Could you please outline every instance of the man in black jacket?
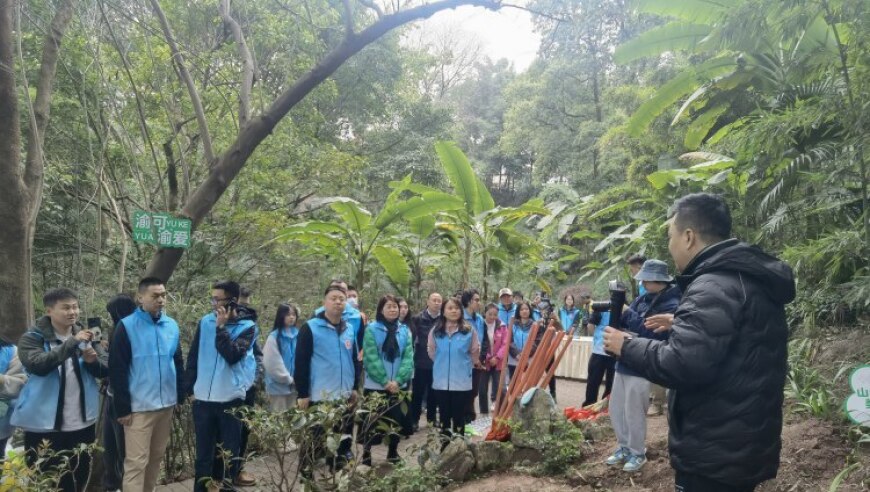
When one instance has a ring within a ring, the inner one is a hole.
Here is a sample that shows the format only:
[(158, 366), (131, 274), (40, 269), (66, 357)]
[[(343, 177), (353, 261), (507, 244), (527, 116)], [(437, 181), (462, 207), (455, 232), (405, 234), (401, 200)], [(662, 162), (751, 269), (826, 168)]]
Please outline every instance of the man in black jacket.
[(427, 421), (430, 427), (434, 427), (437, 409), (435, 397), (431, 388), (432, 384), (433, 364), (427, 353), (427, 346), (428, 336), (436, 320), (440, 316), (442, 297), (438, 292), (431, 292), (427, 299), (427, 307), (419, 314), (412, 317), (410, 326), (414, 342), (415, 372), (413, 380), (411, 409), (410, 416), (413, 430), (417, 432), (424, 398), (426, 402), (426, 411)]
[(792, 271), (787, 265), (756, 248), (731, 237), (731, 217), (726, 203), (718, 196), (702, 193), (685, 196), (674, 204), (669, 227), (669, 250), (681, 275), (676, 279), (685, 293), (672, 320), (665, 316), (651, 317), (646, 326), (658, 330), (672, 330), (669, 341), (633, 338), (611, 328), (606, 328), (605, 349), (651, 381), (672, 389), (669, 404), (669, 450), (678, 492), (752, 491), (761, 482), (775, 477), (780, 462), (783, 393), (787, 367), (787, 325), (784, 306), (796, 296)]

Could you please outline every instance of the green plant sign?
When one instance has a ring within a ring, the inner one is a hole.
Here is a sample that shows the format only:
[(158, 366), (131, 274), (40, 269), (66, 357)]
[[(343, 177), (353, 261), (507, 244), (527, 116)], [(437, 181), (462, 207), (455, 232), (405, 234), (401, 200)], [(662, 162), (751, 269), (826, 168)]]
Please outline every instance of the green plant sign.
[(192, 223), (190, 219), (175, 217), (167, 213), (154, 213), (138, 210), (133, 215), (133, 238), (136, 242), (152, 244), (162, 247), (186, 249), (190, 247), (191, 239), (191, 229)]
[(857, 424), (861, 425), (870, 426), (870, 365), (864, 365), (855, 369), (851, 374), (849, 380), (852, 393), (847, 399), (845, 403), (845, 409), (848, 417)]

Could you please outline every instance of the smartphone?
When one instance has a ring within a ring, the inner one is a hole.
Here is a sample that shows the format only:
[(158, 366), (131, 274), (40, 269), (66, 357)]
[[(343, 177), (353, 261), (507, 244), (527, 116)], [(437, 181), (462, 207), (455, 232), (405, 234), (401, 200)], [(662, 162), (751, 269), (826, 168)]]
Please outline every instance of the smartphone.
[(89, 330), (93, 328), (100, 328), (101, 326), (101, 318), (99, 317), (89, 317), (91, 318), (87, 318), (87, 327)]

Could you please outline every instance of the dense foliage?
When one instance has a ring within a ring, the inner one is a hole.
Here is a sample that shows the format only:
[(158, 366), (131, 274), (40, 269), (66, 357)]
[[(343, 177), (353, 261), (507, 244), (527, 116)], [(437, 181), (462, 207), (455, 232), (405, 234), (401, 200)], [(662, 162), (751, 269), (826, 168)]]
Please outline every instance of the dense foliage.
[[(349, 60), (297, 105), (261, 144), (212, 211), (203, 219), (169, 286), (178, 306), (202, 305), (209, 283), (220, 277), (236, 278), (255, 289), (259, 308), (290, 299), (312, 309), (324, 283), (341, 275), (362, 287), (365, 307), (381, 292), (397, 291), (417, 304), (429, 288), (451, 292), (465, 285), (481, 286), (489, 298), (502, 285), (557, 293), (580, 281), (601, 292), (601, 279), (625, 275), (623, 260), (630, 251), (668, 259), (663, 233), (669, 203), (686, 192), (705, 190), (725, 194), (734, 210), (737, 235), (784, 256), (799, 273), (801, 302), (794, 304), (795, 321), (854, 321), (868, 309), (870, 285), (866, 162), (870, 11), (861, 0), (707, 1), (537, 0), (527, 4), (543, 41), (536, 61), (520, 74), (508, 61), (481, 57), (470, 34), (444, 33), (459, 39), (411, 40), (407, 30), (388, 34)], [(208, 155), (226, 151), (248, 112), (254, 117), (341, 40), (347, 14), (337, 2), (264, 0), (233, 4), (229, 16), (240, 27), (253, 62), (253, 87), (246, 87), (244, 56), (223, 2), (140, 2), (95, 0), (78, 2), (61, 50), (45, 144), (45, 194), (37, 219), (32, 263), (34, 299), (47, 288), (66, 284), (82, 291), (87, 309), (98, 315), (106, 296), (132, 287), (154, 253), (153, 247), (132, 242), (130, 223), (134, 209), (179, 212), (209, 171)], [(23, 2), (20, 9), (20, 72), (36, 80), (43, 33), (55, 10), (52, 2)], [(208, 152), (188, 89), (179, 74), (183, 63), (196, 86), (210, 135)], [(155, 5), (160, 7), (184, 60), (174, 57)], [(362, 6), (351, 13), (361, 26), (378, 15)], [(25, 135), (28, 94), (20, 83), (19, 106)], [(243, 91), (250, 91), (250, 109), (238, 106)]]

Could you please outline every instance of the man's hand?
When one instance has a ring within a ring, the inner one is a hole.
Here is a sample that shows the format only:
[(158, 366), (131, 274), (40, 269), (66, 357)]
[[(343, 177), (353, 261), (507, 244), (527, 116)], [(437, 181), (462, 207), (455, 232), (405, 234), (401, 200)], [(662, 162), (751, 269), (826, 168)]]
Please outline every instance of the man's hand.
[(620, 356), (625, 337), (625, 333), (612, 327), (605, 327), (603, 338), (604, 342), (604, 348), (606, 352), (611, 353), (616, 356)]
[(83, 360), (87, 363), (95, 363), (97, 360), (97, 353), (93, 347), (88, 347), (82, 351), (82, 356)]
[(117, 419), (118, 423), (126, 427), (132, 424), (132, 415), (125, 415), (127, 416), (119, 417)]
[(667, 314), (661, 314), (653, 315), (645, 319), (644, 326), (648, 329), (650, 329), (657, 333), (665, 332), (670, 330), (672, 326), (674, 318), (673, 314), (665, 313)]
[(220, 327), (226, 326), (226, 325), (229, 320), (230, 313), (226, 308), (222, 306), (218, 306), (216, 310), (217, 315), (216, 322), (217, 326)]
[(297, 407), (301, 410), (306, 410), (309, 408), (310, 402), (310, 398), (301, 398), (297, 399)]
[(385, 386), (385, 390), (389, 393), (394, 394), (398, 392), (399, 390), (399, 386), (397, 382), (395, 381), (389, 381)]
[(91, 331), (87, 330), (80, 330), (75, 336), (76, 339), (81, 342), (90, 342), (93, 338), (93, 334)]

